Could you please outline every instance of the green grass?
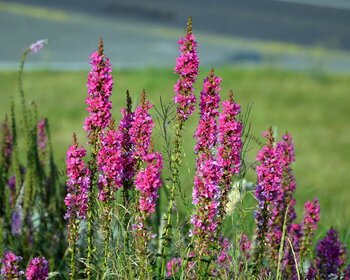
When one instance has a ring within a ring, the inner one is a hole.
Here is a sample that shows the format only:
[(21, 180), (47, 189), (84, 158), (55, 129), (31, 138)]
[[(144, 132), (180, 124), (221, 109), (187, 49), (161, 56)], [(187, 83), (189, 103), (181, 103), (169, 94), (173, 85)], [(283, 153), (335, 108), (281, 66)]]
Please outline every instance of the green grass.
[[(350, 180), (350, 135), (349, 131), (350, 107), (350, 75), (329, 75), (317, 73), (300, 73), (266, 69), (255, 70), (249, 69), (234, 69), (226, 67), (217, 70), (216, 74), (223, 77), (222, 89), (222, 97), (227, 98), (229, 89), (234, 89), (236, 100), (245, 108), (249, 103), (254, 102), (250, 120), (252, 124), (252, 134), (262, 140), (261, 133), (271, 125), (277, 128), (279, 136), (287, 130), (293, 135), (296, 147), (296, 161), (294, 168), (297, 181), (297, 210), (300, 218), (304, 202), (315, 197), (319, 198), (322, 210), (319, 235), (332, 225), (340, 231), (342, 237), (349, 244), (350, 198), (349, 184)], [(76, 131), (80, 143), (85, 144), (82, 126), (86, 114), (84, 101), (86, 94), (86, 73), (74, 72), (46, 72), (25, 72), (24, 85), (27, 99), (37, 102), (40, 116), (47, 116), (50, 122), (57, 161), (61, 169), (64, 169), (65, 151), (71, 141), (71, 134)], [(160, 96), (168, 102), (172, 97), (175, 78), (171, 69), (146, 69), (148, 70), (118, 71), (114, 73), (115, 85), (113, 97), (113, 113), (119, 120), (119, 112), (124, 103), (125, 90), (129, 89), (135, 103), (139, 100), (141, 89), (145, 88), (151, 101), (158, 106)], [(185, 149), (188, 165), (184, 165), (181, 175), (189, 195), (192, 187), (194, 157), (193, 152), (194, 141), (192, 136), (196, 125), (197, 115), (188, 123), (185, 138)], [(1, 99), (0, 108), (1, 116), (9, 112), (11, 96), (15, 96), (18, 102), (16, 72), (0, 72), (0, 91)], [(197, 96), (201, 88), (202, 79), (209, 69), (201, 69), (201, 76), (197, 85)], [(257, 144), (247, 155), (248, 161), (254, 161), (257, 149)], [(255, 182), (255, 174), (250, 170), (247, 177)], [(162, 145), (155, 134), (156, 147)]]

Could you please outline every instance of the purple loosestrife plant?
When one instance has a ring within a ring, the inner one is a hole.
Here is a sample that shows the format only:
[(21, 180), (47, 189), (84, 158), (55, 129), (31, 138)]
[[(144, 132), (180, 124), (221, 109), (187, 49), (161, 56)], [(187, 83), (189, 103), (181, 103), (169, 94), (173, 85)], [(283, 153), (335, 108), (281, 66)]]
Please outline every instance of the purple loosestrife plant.
[[(103, 42), (100, 38), (98, 51), (92, 53), (90, 57), (91, 70), (88, 75), (88, 80), (87, 85), (88, 91), (88, 95), (86, 99), (87, 109), (89, 113), (88, 117), (85, 120), (84, 129), (87, 133), (92, 149), (91, 161), (89, 161), (90, 177), (90, 181), (92, 185), (97, 185), (97, 164), (96, 164), (99, 147), (99, 137), (103, 130), (109, 126), (111, 119), (111, 112), (112, 104), (110, 100), (113, 87), (112, 68), (109, 59), (105, 56)], [(93, 225), (95, 217), (93, 215), (93, 210), (95, 207), (95, 195), (93, 187), (89, 193), (89, 210), (87, 214), (87, 256), (85, 273), (88, 280), (91, 279), (91, 262), (93, 247)]]
[(174, 143), (169, 160), (169, 167), (171, 174), (171, 182), (168, 208), (165, 225), (162, 236), (163, 243), (162, 244), (161, 256), (163, 256), (161, 271), (164, 277), (166, 260), (165, 255), (168, 253), (171, 242), (172, 234), (172, 214), (175, 202), (175, 191), (176, 185), (180, 190), (179, 170), (182, 159), (181, 148), (184, 125), (187, 120), (193, 113), (195, 109), (196, 98), (194, 94), (194, 83), (197, 81), (199, 62), (197, 51), (197, 43), (195, 37), (192, 32), (192, 18), (189, 16), (187, 26), (187, 32), (186, 36), (178, 41), (180, 54), (176, 61), (175, 72), (179, 77), (174, 86), (174, 93), (175, 91), (174, 101), (177, 106), (176, 109), (176, 118)]
[(280, 263), (280, 249), (288, 248), (288, 241), (284, 240), (283, 234), (286, 235), (290, 229), (291, 224), (296, 217), (294, 206), (295, 206), (295, 200), (293, 196), (296, 188), (295, 180), (291, 166), (291, 165), (295, 160), (293, 140), (290, 135), (287, 133), (282, 136), (282, 140), (277, 143), (275, 148), (277, 157), (279, 160), (282, 167), (282, 174), (283, 178), (282, 180), (281, 191), (272, 205), (269, 223), (268, 241), (271, 253), (270, 252), (272, 264), (276, 266)]
[(216, 230), (218, 226), (218, 219), (220, 200), (220, 189), (219, 184), (221, 176), (221, 169), (214, 155), (214, 149), (217, 139), (217, 121), (216, 119), (219, 114), (218, 110), (220, 99), (219, 95), (221, 78), (214, 75), (213, 69), (207, 78), (204, 79), (203, 89), (201, 93), (200, 101), (200, 120), (195, 134), (196, 142), (195, 151), (198, 155), (196, 162), (196, 172), (194, 180), (194, 186), (192, 196), (193, 203), (195, 206), (195, 211), (191, 218), (192, 229), (191, 230), (191, 236), (193, 236), (195, 256), (199, 258), (210, 256), (209, 250), (215, 245), (216, 234)]
[(5, 252), (2, 259), (1, 260), (1, 265), (2, 263), (0, 275), (2, 276), (1, 278), (5, 280), (9, 280), (20, 279), (21, 277), (24, 273), (23, 271), (19, 269), (19, 264), (22, 260), (22, 257), (18, 256), (16, 256), (13, 252), (9, 251)]
[(65, 200), (65, 204), (67, 208), (65, 219), (68, 219), (68, 236), (69, 250), (71, 255), (70, 266), (71, 271), (70, 274), (71, 279), (75, 279), (76, 275), (76, 270), (75, 257), (80, 221), (87, 217), (90, 183), (90, 172), (83, 159), (86, 155), (86, 150), (83, 148), (78, 146), (77, 140), (75, 134), (73, 134), (73, 145), (68, 148), (66, 161), (67, 185), (67, 194)]
[(123, 161), (121, 180), (122, 178), (123, 192), (123, 205), (125, 210), (124, 219), (124, 227), (126, 236), (125, 241), (127, 248), (129, 245), (129, 233), (130, 215), (132, 211), (130, 211), (131, 198), (133, 197), (133, 179), (135, 175), (137, 161), (133, 155), (133, 144), (131, 140), (130, 130), (132, 126), (132, 122), (134, 117), (134, 113), (132, 111), (132, 101), (128, 90), (126, 93), (126, 107), (121, 110), (122, 117), (120, 121), (118, 129), (121, 135), (121, 141), (122, 163)]
[(34, 257), (30, 262), (26, 270), (26, 279), (29, 280), (45, 280), (48, 278), (49, 270), (49, 262), (43, 257)]
[(109, 256), (109, 246), (111, 229), (110, 224), (112, 220), (112, 201), (115, 197), (115, 191), (122, 187), (123, 164), (122, 151), (122, 135), (119, 130), (114, 130), (114, 121), (111, 121), (109, 130), (103, 132), (100, 136), (100, 148), (97, 157), (97, 163), (98, 169), (101, 173), (98, 182), (99, 193), (98, 194), (98, 198), (102, 203), (102, 217), (101, 221), (102, 225), (102, 230), (104, 237), (104, 266), (106, 269)]
[(222, 170), (222, 176), (220, 180), (221, 192), (220, 217), (220, 221), (224, 220), (225, 212), (225, 208), (229, 200), (228, 195), (231, 189), (232, 176), (240, 172), (242, 145), (243, 147), (242, 138), (242, 133), (243, 127), (241, 122), (237, 118), (238, 113), (239, 115), (241, 109), (240, 105), (234, 102), (233, 97), (233, 92), (231, 91), (229, 99), (222, 103), (222, 113), (220, 113), (218, 121), (218, 147), (217, 151), (218, 163)]
[(319, 221), (320, 217), (320, 206), (318, 201), (319, 200), (315, 198), (313, 201), (308, 201), (305, 203), (304, 210), (304, 215), (303, 220), (301, 225), (302, 227), (302, 234), (303, 234), (300, 247), (300, 252), (301, 264), (304, 259), (308, 256), (311, 250), (312, 242), (313, 237), (317, 229), (317, 225)]
[(339, 239), (339, 235), (338, 235), (337, 231), (332, 228), (327, 232), (327, 235), (323, 239), (318, 242), (316, 250), (317, 252), (316, 260), (316, 264), (318, 272), (318, 276), (322, 279), (340, 279), (341, 271), (345, 263), (346, 259), (346, 251), (345, 247)]
[(256, 196), (258, 201), (258, 208), (255, 213), (256, 227), (255, 252), (254, 251), (255, 273), (258, 272), (262, 264), (263, 258), (263, 253), (269, 241), (267, 238), (271, 221), (275, 219), (276, 212), (271, 212), (276, 202), (280, 200), (282, 195), (282, 178), (283, 174), (282, 165), (278, 154), (275, 145), (272, 128), (271, 127), (263, 134), (267, 139), (267, 143), (258, 153), (257, 160), (260, 164), (257, 166), (256, 171), (258, 176), (256, 192)]
[(156, 201), (158, 197), (158, 189), (162, 186), (161, 177), (161, 173), (163, 166), (162, 154), (155, 152), (151, 152), (143, 156), (143, 160), (145, 167), (140, 169), (136, 175), (135, 182), (135, 187), (139, 194), (139, 201), (137, 214), (134, 229), (137, 256), (140, 263), (140, 278), (148, 277), (149, 260), (147, 259), (148, 251), (148, 243), (152, 237), (149, 232), (151, 232), (147, 228), (147, 220), (155, 210)]

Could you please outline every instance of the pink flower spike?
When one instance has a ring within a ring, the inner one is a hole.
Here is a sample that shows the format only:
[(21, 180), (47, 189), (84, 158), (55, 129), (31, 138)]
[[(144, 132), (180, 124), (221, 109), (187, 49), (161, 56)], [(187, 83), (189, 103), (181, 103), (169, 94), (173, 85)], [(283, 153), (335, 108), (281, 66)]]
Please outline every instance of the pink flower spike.
[(144, 156), (144, 160), (146, 164), (146, 167), (138, 172), (136, 176), (135, 183), (135, 188), (140, 191), (140, 211), (144, 212), (148, 214), (153, 213), (155, 210), (156, 201), (158, 197), (158, 190), (162, 184), (160, 176), (161, 176), (161, 172), (163, 167), (163, 161), (161, 153), (151, 153)]
[(134, 151), (134, 158), (141, 158), (147, 155), (150, 145), (152, 132), (154, 125), (152, 118), (149, 111), (153, 106), (150, 102), (145, 99), (145, 92), (143, 89), (141, 100), (141, 104), (136, 108), (131, 125), (130, 132), (130, 138), (133, 145)]
[(178, 41), (178, 43), (180, 46), (180, 55), (176, 61), (175, 72), (180, 76), (174, 87), (175, 94), (174, 101), (177, 105), (177, 115), (180, 121), (186, 121), (195, 109), (196, 96), (193, 94), (194, 88), (193, 84), (196, 82), (198, 73), (198, 67), (199, 63), (197, 51), (197, 43), (195, 38), (192, 32), (192, 20), (193, 19), (189, 18), (188, 23), (188, 27), (186, 36)]
[(49, 262), (43, 257), (34, 257), (30, 262), (26, 270), (26, 279), (29, 280), (46, 280), (48, 276), (49, 272)]
[(109, 125), (111, 118), (111, 111), (112, 105), (110, 98), (113, 89), (112, 68), (109, 59), (104, 56), (103, 49), (103, 43), (101, 38), (99, 45), (99, 50), (91, 54), (90, 58), (91, 70), (88, 76), (88, 80), (87, 84), (88, 90), (88, 97), (86, 98), (87, 110), (89, 112), (89, 116), (85, 119), (84, 130), (90, 135), (91, 132), (98, 130), (102, 130)]
[(88, 194), (90, 187), (90, 171), (86, 165), (83, 159), (86, 154), (86, 150), (82, 147), (78, 147), (78, 146), (75, 134), (73, 134), (73, 145), (68, 149), (67, 153), (66, 164), (67, 166), (66, 171), (68, 179), (67, 180), (67, 194), (64, 201), (67, 208), (65, 216), (66, 220), (72, 216), (80, 219), (85, 219), (88, 208)]

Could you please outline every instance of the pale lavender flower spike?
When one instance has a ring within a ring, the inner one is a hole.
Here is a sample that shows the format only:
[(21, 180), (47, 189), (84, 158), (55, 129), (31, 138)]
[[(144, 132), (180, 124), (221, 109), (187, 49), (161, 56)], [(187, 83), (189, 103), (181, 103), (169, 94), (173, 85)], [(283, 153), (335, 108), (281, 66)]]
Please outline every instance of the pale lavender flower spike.
[(30, 52), (35, 53), (36, 53), (42, 49), (48, 42), (48, 39), (43, 39), (39, 40), (31, 44), (29, 48)]

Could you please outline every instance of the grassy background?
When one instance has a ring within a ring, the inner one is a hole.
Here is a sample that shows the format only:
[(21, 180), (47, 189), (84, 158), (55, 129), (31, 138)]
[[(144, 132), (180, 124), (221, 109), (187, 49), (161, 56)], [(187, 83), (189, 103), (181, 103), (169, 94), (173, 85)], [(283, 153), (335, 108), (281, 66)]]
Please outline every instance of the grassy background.
[[(294, 136), (296, 147), (296, 162), (294, 166), (297, 183), (297, 210), (300, 218), (304, 202), (315, 197), (319, 198), (322, 209), (319, 236), (332, 225), (339, 230), (343, 239), (350, 245), (350, 230), (349, 226), (350, 216), (350, 193), (349, 189), (350, 175), (350, 135), (349, 131), (350, 107), (350, 75), (329, 75), (313, 72), (301, 73), (267, 69), (236, 69), (225, 67), (220, 69), (215, 73), (223, 78), (222, 87), (222, 97), (227, 98), (229, 89), (234, 89), (236, 99), (245, 109), (248, 104), (255, 102), (250, 118), (252, 125), (252, 135), (263, 141), (261, 133), (271, 125), (277, 128), (279, 136), (287, 130)], [(56, 154), (56, 159), (61, 169), (64, 169), (65, 151), (71, 141), (71, 133), (75, 131), (81, 144), (86, 142), (82, 128), (82, 124), (86, 115), (84, 99), (86, 95), (86, 73), (78, 72), (53, 72), (43, 71), (25, 73), (24, 84), (27, 99), (37, 102), (40, 116), (48, 116)], [(113, 99), (113, 114), (119, 120), (119, 112), (124, 103), (125, 90), (129, 89), (136, 104), (139, 100), (141, 89), (145, 88), (151, 101), (158, 106), (160, 96), (166, 101), (170, 100), (173, 94), (172, 88), (176, 78), (170, 69), (146, 69), (148, 70), (118, 71), (114, 72), (115, 84)], [(193, 151), (194, 141), (192, 136), (196, 125), (197, 115), (188, 123), (185, 138), (185, 149), (188, 165), (184, 165), (181, 175), (188, 194), (190, 195), (192, 186), (194, 159)], [(18, 106), (17, 81), (16, 72), (0, 72), (0, 110), (1, 116), (9, 112), (11, 96), (15, 96)], [(254, 161), (258, 146), (253, 143), (247, 157), (248, 162)], [(201, 82), (210, 69), (201, 69)], [(251, 169), (247, 176), (252, 181), (257, 180)], [(155, 131), (155, 140), (157, 147), (162, 145), (157, 139), (157, 131)], [(201, 89), (200, 81), (197, 86), (197, 96)]]

